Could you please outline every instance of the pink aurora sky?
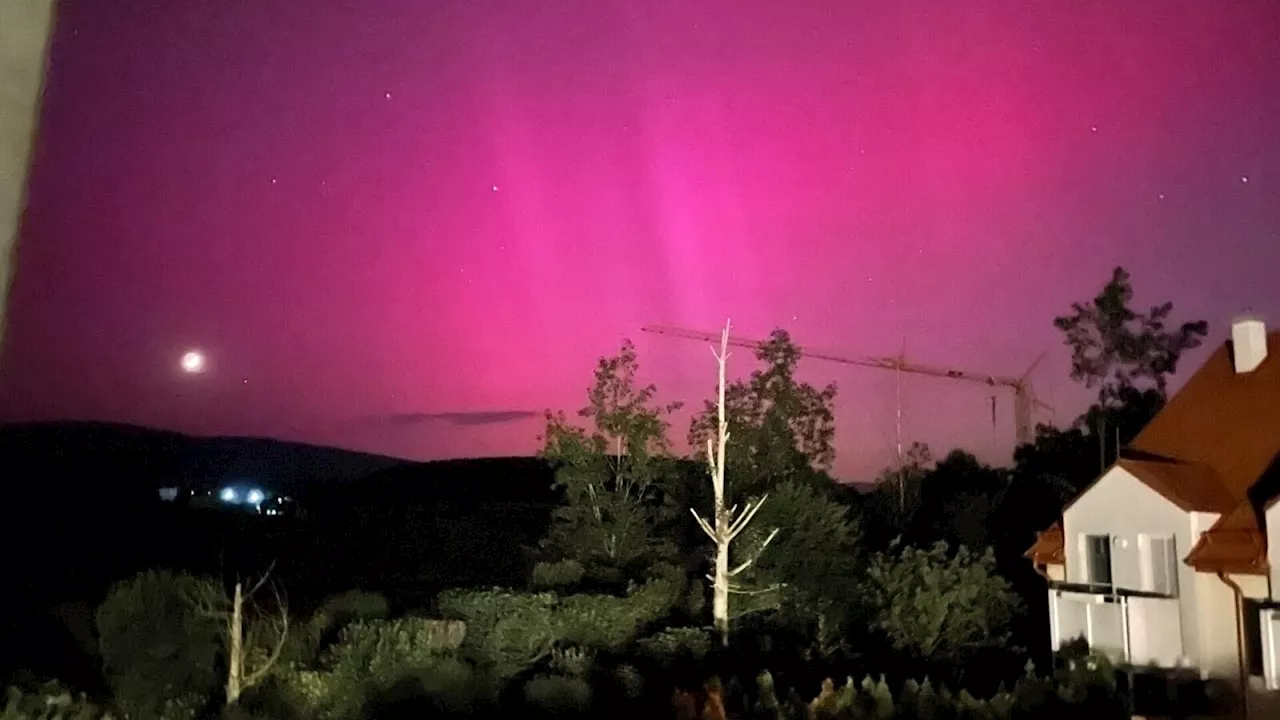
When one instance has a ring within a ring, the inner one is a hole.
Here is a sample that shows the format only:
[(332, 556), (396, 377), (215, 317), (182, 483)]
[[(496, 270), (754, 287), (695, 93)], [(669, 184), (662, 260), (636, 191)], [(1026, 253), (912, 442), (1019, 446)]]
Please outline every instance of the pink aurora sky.
[[(713, 331), (730, 315), (744, 337), (785, 325), (801, 343), (857, 354), (907, 353), (920, 362), (1014, 375), (1047, 350), (1035, 385), (1068, 422), (1085, 402), (1067, 378), (1067, 354), (1050, 322), (1074, 301), (1091, 297), (1117, 263), (1132, 269), (1141, 303), (1174, 299), (1180, 318), (1210, 320), (1216, 345), (1232, 315), (1251, 307), (1280, 323), (1280, 11), (1275, 2), (974, 0), (969, 2), (698, 1), (281, 0), (108, 3), (62, 0), (4, 361), (3, 418), (103, 418), (202, 433), (261, 434), (415, 458), (532, 453), (543, 409), (579, 407), (595, 361), (631, 336), (663, 398), (702, 402), (714, 385), (713, 359), (699, 343), (638, 334), (639, 326), (657, 322)], [(907, 436), (943, 449), (962, 445), (987, 460), (1007, 461), (1012, 439), (1009, 397), (1000, 395), (998, 427), (992, 428), (987, 389), (911, 377), (903, 385)], [(893, 374), (810, 362), (805, 378), (840, 383), (837, 471), (845, 479), (864, 479), (893, 457)], [(209, 372), (183, 376), (178, 359), (190, 347), (208, 352)]]

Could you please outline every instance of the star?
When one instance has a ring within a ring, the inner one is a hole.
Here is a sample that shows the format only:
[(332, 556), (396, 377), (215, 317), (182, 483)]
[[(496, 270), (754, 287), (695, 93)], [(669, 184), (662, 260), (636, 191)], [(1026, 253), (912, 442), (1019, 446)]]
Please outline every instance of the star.
[(384, 93), (384, 97), (389, 100), (392, 96), (392, 93), (388, 91)]
[(270, 179), (270, 183), (273, 185), (277, 184), (277, 178), (273, 177)]
[(1089, 130), (1093, 133), (1097, 133), (1099, 128), (1095, 125), (1091, 125)]
[(1249, 181), (1249, 177), (1246, 175), (1242, 175), (1240, 179), (1243, 184), (1247, 184)]
[(1161, 200), (1165, 199), (1165, 194), (1163, 193), (1159, 193), (1158, 195), (1158, 199)]
[(499, 191), (499, 186), (497, 185), (492, 185), (491, 187), (491, 191), (495, 193)]

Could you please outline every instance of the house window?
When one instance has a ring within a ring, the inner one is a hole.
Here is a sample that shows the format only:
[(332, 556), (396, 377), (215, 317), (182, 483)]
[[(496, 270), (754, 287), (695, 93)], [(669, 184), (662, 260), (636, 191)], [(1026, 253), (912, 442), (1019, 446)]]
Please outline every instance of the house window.
[(1260, 610), (1257, 614), (1258, 619), (1262, 664), (1262, 673), (1265, 679), (1266, 687), (1270, 690), (1280, 690), (1280, 611), (1273, 607), (1268, 607)]
[(1087, 573), (1087, 581), (1092, 584), (1101, 585), (1112, 585), (1111, 546), (1111, 540), (1109, 535), (1087, 535), (1085, 539), (1085, 549)]
[(1139, 546), (1142, 563), (1142, 578), (1144, 591), (1172, 596), (1177, 594), (1177, 568), (1174, 538), (1170, 536), (1150, 536), (1144, 535), (1139, 537)]

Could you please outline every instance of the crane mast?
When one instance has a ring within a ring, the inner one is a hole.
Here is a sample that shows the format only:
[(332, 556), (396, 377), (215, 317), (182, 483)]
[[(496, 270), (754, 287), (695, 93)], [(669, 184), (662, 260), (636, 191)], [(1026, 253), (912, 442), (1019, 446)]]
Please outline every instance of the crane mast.
[[(957, 369), (944, 368), (906, 361), (905, 357), (871, 356), (848, 356), (797, 346), (800, 356), (813, 359), (852, 365), (968, 382), (994, 388), (1003, 387), (1012, 389), (1014, 409), (1015, 439), (1020, 446), (1034, 441), (1033, 411), (1037, 408), (1050, 409), (1048, 405), (1037, 399), (1030, 382), (1030, 374), (1043, 357), (1038, 358), (1021, 377), (986, 374)], [(651, 325), (641, 328), (643, 332), (687, 339), (714, 342), (720, 339), (717, 335), (671, 326)], [(763, 341), (734, 337), (729, 340), (731, 345), (754, 349), (761, 348)], [(899, 389), (898, 402), (898, 447), (901, 455), (901, 403)]]

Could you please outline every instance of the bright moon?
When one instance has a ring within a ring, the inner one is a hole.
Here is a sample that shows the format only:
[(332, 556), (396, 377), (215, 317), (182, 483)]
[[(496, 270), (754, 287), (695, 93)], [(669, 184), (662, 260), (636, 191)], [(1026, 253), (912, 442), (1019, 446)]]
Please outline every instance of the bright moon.
[(203, 354), (197, 351), (189, 351), (182, 356), (181, 361), (181, 366), (184, 372), (191, 373), (201, 373), (205, 368), (206, 361)]

